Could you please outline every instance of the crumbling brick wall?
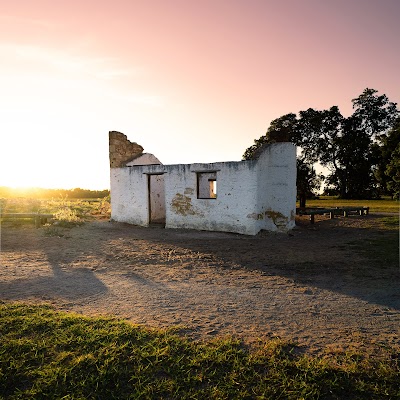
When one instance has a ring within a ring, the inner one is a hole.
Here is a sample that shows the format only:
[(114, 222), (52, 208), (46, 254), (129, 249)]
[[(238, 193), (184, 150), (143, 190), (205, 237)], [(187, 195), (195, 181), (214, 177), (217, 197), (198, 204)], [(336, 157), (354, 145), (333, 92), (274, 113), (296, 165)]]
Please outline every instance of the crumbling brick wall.
[(125, 167), (126, 163), (131, 161), (137, 157), (143, 154), (143, 147), (134, 142), (130, 142), (127, 138), (127, 136), (120, 132), (114, 131), (109, 131), (109, 148), (110, 168), (118, 168)]

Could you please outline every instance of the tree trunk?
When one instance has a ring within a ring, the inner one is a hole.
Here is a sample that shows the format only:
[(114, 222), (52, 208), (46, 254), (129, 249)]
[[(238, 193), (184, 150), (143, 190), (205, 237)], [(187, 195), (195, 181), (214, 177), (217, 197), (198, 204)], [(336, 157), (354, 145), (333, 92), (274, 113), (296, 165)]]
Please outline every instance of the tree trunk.
[(306, 195), (305, 193), (301, 193), (300, 192), (299, 197), (300, 208), (305, 208), (306, 206)]

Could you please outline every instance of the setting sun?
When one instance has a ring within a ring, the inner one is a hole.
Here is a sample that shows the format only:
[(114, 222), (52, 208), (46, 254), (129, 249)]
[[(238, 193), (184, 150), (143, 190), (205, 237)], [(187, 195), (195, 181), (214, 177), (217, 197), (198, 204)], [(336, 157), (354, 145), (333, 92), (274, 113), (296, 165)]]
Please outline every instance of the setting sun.
[(254, 1), (216, 2), (161, 2), (115, 1), (56, 2), (41, 0), (3, 4), (0, 14), (1, 85), (0, 108), (1, 141), (0, 186), (84, 187), (98, 189), (109, 188), (108, 131), (119, 130), (167, 164), (240, 160), (244, 150), (266, 131), (270, 121), (283, 115), (312, 107), (321, 108), (338, 105), (345, 114), (351, 112), (351, 100), (369, 85), (387, 94), (392, 101), (400, 100), (398, 73), (400, 59), (397, 52), (399, 3), (395, 1), (367, 2), (361, 1), (328, 3), (287, 1), (279, 3)]

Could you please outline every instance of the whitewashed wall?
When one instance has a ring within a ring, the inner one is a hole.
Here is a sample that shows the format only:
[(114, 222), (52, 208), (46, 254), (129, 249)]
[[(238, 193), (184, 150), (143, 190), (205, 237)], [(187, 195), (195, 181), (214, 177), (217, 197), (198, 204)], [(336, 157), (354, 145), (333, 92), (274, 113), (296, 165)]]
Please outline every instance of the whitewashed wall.
[(257, 202), (258, 216), (258, 226), (259, 230), (284, 231), (291, 229), (295, 226), (296, 199), (296, 147), (289, 143), (276, 143), (265, 148), (265, 150), (260, 156), (258, 160), (258, 198)]
[[(296, 165), (295, 146), (289, 143), (277, 143), (267, 147), (258, 160), (248, 161), (205, 164), (135, 166), (124, 168), (111, 168), (111, 195), (112, 219), (144, 226), (149, 225), (149, 202), (147, 174), (164, 173), (166, 228), (189, 228), (203, 230), (235, 232), (252, 235), (256, 234), (262, 229), (274, 231), (286, 231), (294, 227), (296, 191)], [(217, 194), (216, 198), (198, 198), (197, 173), (216, 172)]]
[(149, 222), (148, 195), (147, 180), (147, 175), (138, 171), (144, 167), (126, 168), (111, 168), (111, 181), (110, 185), (111, 201), (111, 219), (118, 222), (125, 222), (142, 226), (147, 226)]
[[(140, 168), (145, 165), (161, 165), (161, 163), (152, 153), (145, 153), (126, 164), (127, 168), (110, 168), (111, 212), (111, 219), (120, 222), (125, 222), (142, 226), (146, 226), (150, 223), (149, 205), (148, 180), (147, 169)], [(157, 201), (157, 195), (152, 198), (153, 205), (152, 209), (153, 211), (152, 216), (153, 220), (161, 219), (165, 214), (165, 201)], [(155, 192), (161, 197), (165, 197), (163, 178), (155, 177), (152, 181)]]
[[(166, 227), (173, 228), (188, 228), (204, 230), (236, 232), (247, 234), (255, 234), (254, 223), (248, 220), (245, 216), (254, 212), (254, 207), (257, 191), (257, 171), (255, 167), (255, 162), (230, 162), (226, 163), (196, 164), (183, 166), (167, 166), (166, 181), (166, 202), (167, 206)], [(197, 173), (203, 173), (207, 171), (216, 171), (217, 189), (217, 198), (197, 198)]]

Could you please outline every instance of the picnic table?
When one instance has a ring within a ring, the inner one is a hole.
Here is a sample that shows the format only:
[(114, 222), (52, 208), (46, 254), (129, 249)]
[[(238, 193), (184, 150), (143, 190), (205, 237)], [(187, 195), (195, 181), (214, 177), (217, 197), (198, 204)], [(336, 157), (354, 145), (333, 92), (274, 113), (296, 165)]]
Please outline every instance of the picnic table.
[(337, 215), (341, 215), (346, 217), (352, 214), (357, 214), (361, 216), (369, 214), (369, 207), (360, 206), (358, 207), (346, 207), (324, 208), (300, 208), (296, 209), (297, 215), (310, 215), (310, 223), (314, 225), (315, 219), (315, 215), (325, 215), (329, 214), (330, 219), (333, 219)]

